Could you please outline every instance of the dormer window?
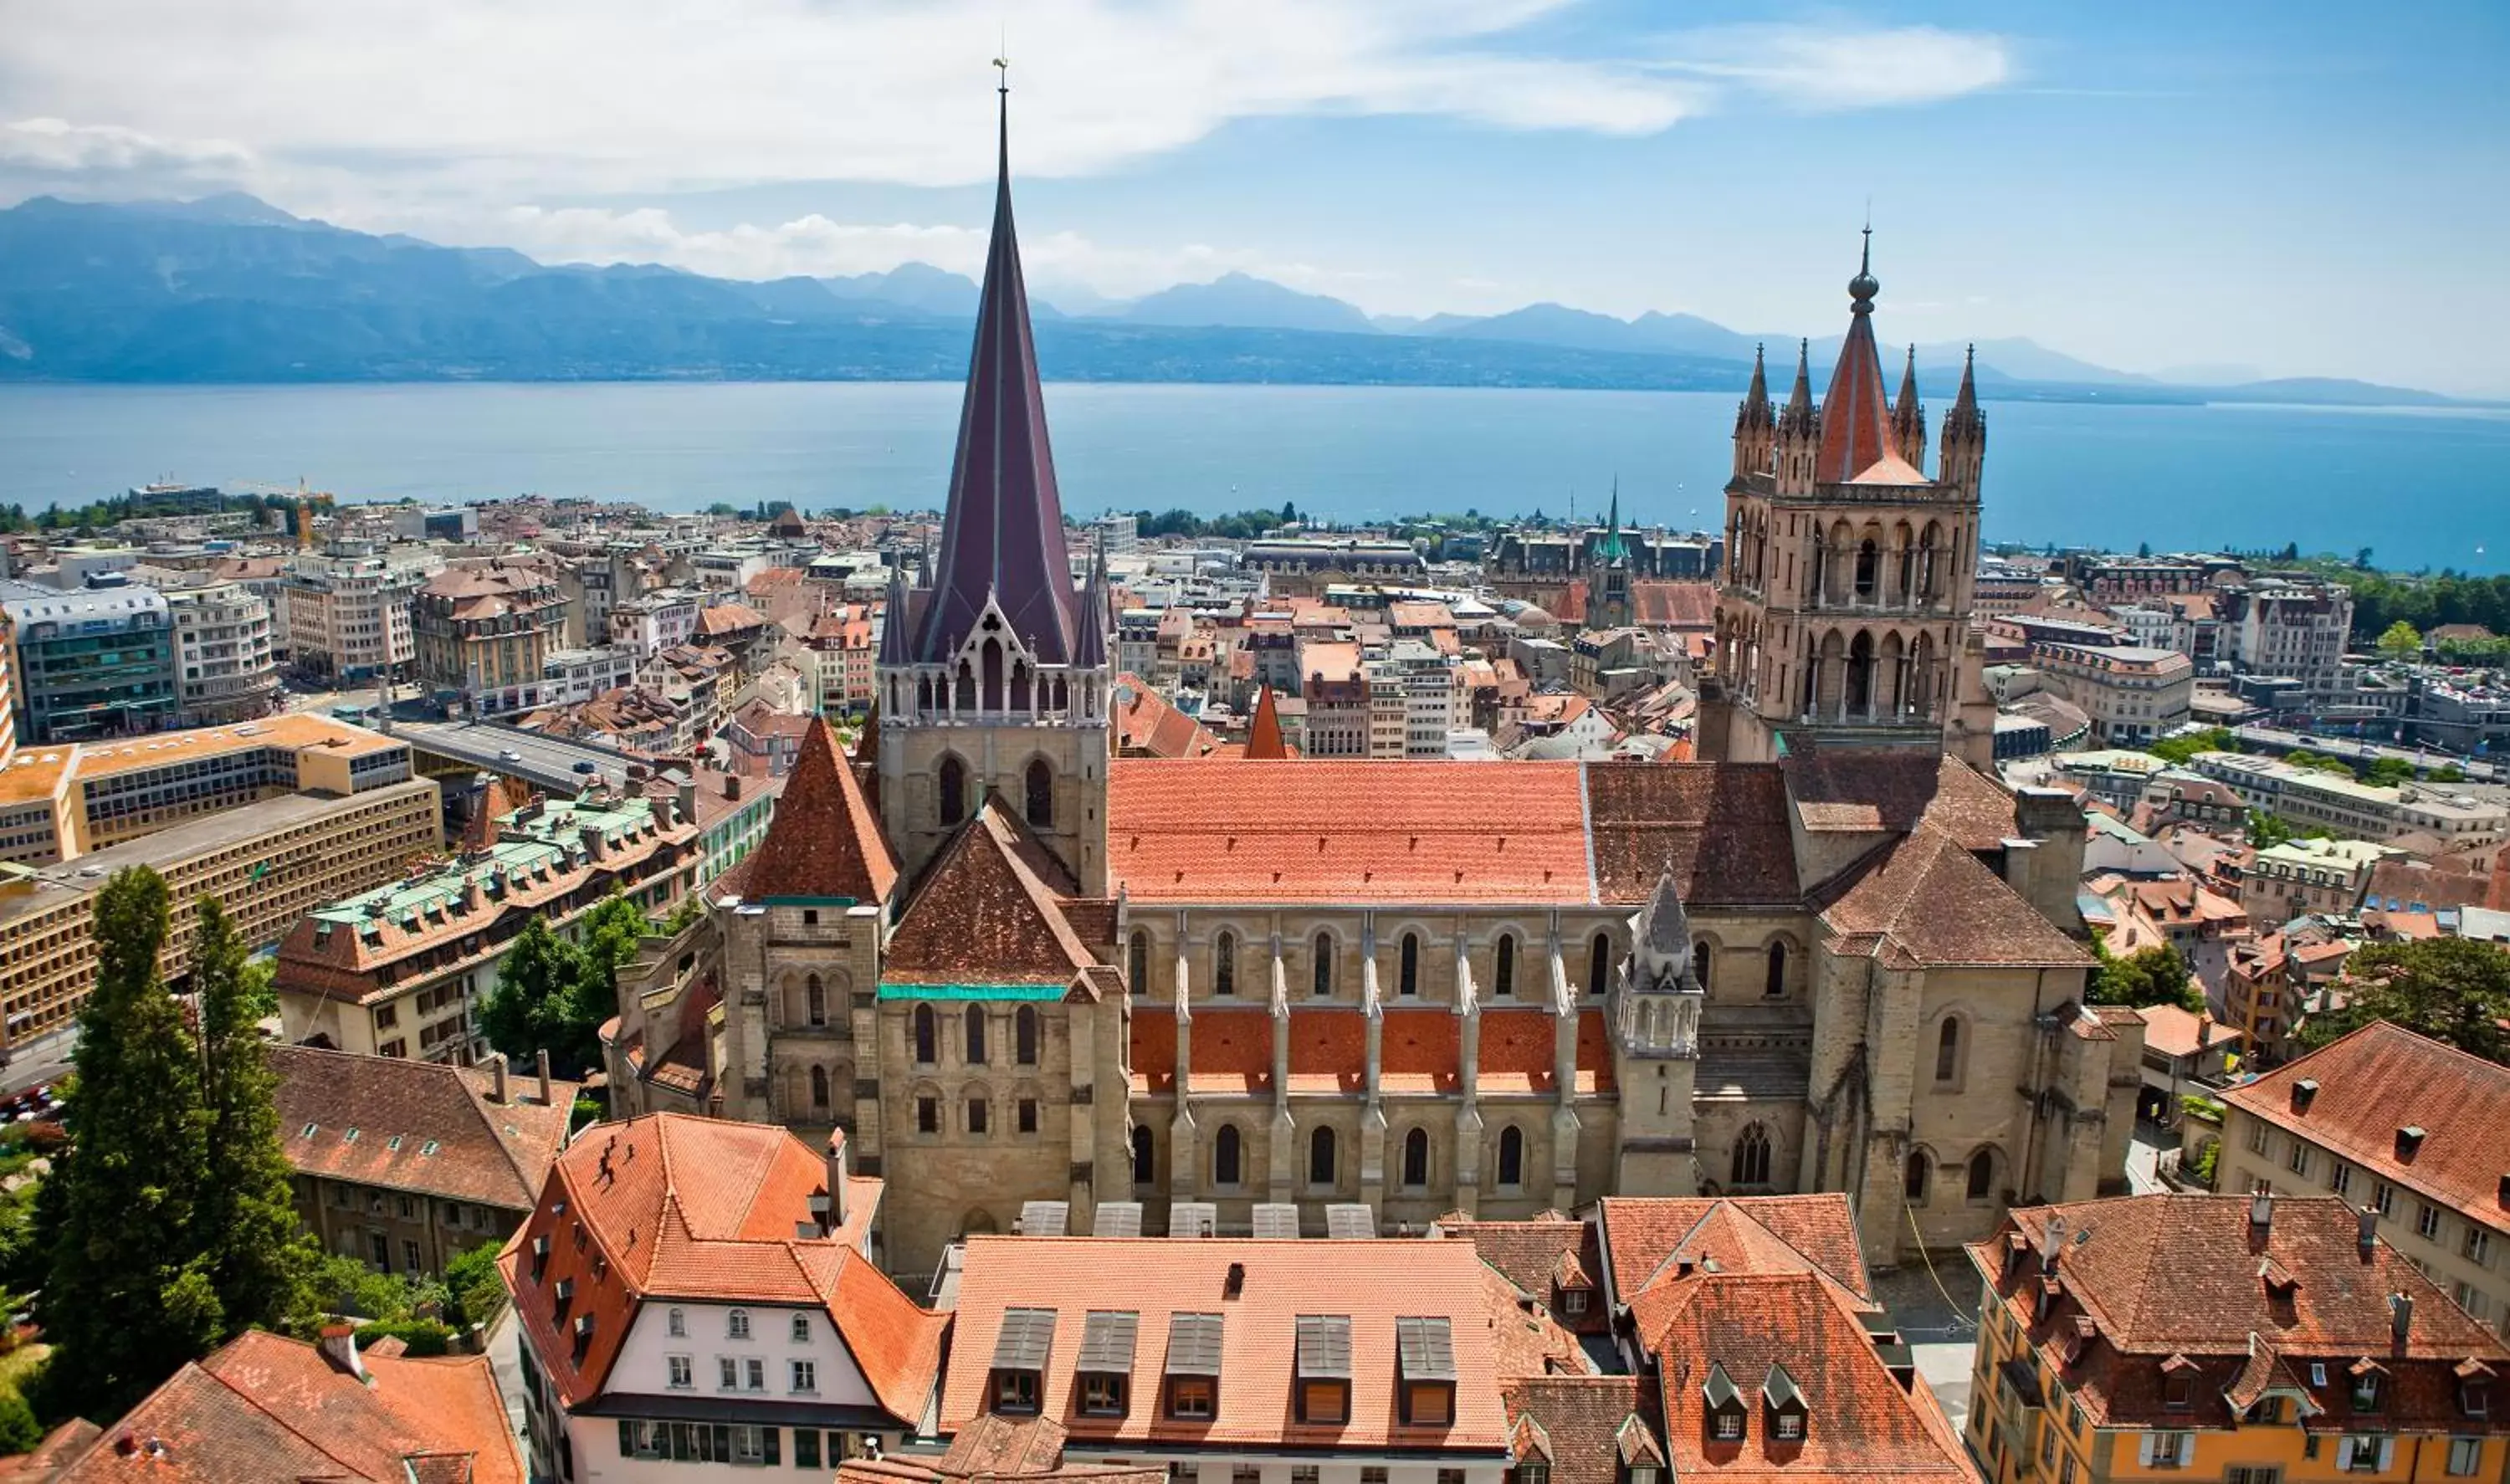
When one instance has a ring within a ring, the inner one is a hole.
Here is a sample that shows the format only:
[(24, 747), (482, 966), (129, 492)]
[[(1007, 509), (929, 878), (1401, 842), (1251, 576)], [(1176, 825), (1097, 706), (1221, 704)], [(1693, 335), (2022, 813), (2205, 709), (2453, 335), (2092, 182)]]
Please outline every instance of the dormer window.
[(1790, 1375), (1781, 1364), (1772, 1362), (1764, 1386), (1764, 1401), (1766, 1413), (1766, 1435), (1774, 1442), (1799, 1443), (1805, 1438), (1808, 1415), (1807, 1403)]
[(2384, 1403), (2384, 1379), (2381, 1366), (2366, 1357), (2351, 1367), (2351, 1407), (2356, 1413), (2375, 1414), (2382, 1411)]
[(2461, 1412), (2470, 1419), (2484, 1419), (2490, 1416), (2492, 1373), (2484, 1363), (2471, 1359), (2458, 1366), (2458, 1396)]
[(2164, 1403), (2166, 1410), (2183, 1411), (2193, 1409), (2199, 1368), (2184, 1354), (2174, 1354), (2161, 1364)]
[(1087, 1313), (1076, 1368), (1079, 1389), (1079, 1410), (1083, 1416), (1120, 1418), (1125, 1414), (1138, 1326), (1138, 1313), (1094, 1311)]
[(1050, 1353), (1058, 1312), (1048, 1309), (1014, 1308), (1005, 1311), (992, 1360), (994, 1410), (1000, 1413), (1032, 1414), (1039, 1410), (1043, 1378)]
[(1304, 1423), (1336, 1425), (1348, 1422), (1352, 1373), (1350, 1315), (1299, 1315), (1295, 1319), (1295, 1353), (1298, 1416)]
[(1740, 1443), (1744, 1437), (1746, 1421), (1744, 1399), (1720, 1362), (1712, 1362), (1703, 1383), (1704, 1424), (1709, 1441), (1717, 1443)]
[(1165, 1415), (1172, 1420), (1206, 1423), (1215, 1416), (1224, 1329), (1223, 1315), (1215, 1313), (1179, 1313), (1170, 1314), (1167, 1353), (1163, 1378)]
[(1456, 1375), (1450, 1319), (1444, 1316), (1399, 1317), (1396, 1321), (1397, 1377), (1403, 1423), (1413, 1427), (1445, 1427), (1453, 1420)]
[(542, 1282), (550, 1253), (550, 1239), (545, 1234), (534, 1237), (531, 1244), (531, 1277), (534, 1282)]
[(1581, 1315), (1587, 1312), (1591, 1290), (1583, 1286), (1568, 1286), (1560, 1289), (1560, 1303), (1563, 1313), (1570, 1315)]

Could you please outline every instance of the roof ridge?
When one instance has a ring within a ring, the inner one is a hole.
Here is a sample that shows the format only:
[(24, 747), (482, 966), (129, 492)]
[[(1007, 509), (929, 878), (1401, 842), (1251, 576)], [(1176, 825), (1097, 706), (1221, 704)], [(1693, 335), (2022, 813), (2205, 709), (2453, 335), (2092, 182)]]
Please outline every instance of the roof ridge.
[[(265, 1404), (259, 1397), (236, 1385), (204, 1362), (233, 1348), (232, 1343), (200, 1361), (189, 1361), (149, 1396), (154, 1397), (189, 1370), (195, 1370), (217, 1384), (252, 1410), (269, 1419), (282, 1429), (298, 1438), (314, 1451), (336, 1462), (354, 1474), (355, 1464), (312, 1433), (295, 1425), (288, 1416)], [(404, 1421), (389, 1407), (373, 1399), (361, 1387), (357, 1393), (397, 1426), (402, 1426)], [(399, 1459), (407, 1457), (410, 1452), (399, 1445), (404, 1441), (414, 1443), (421, 1440), (411, 1438), (388, 1442), (377, 1440), (376, 1445)], [(293, 1341), (267, 1331), (247, 1330), (245, 1335), (265, 1334), (272, 1341), (292, 1348), (302, 1345), (314, 1349), (305, 1342)]]

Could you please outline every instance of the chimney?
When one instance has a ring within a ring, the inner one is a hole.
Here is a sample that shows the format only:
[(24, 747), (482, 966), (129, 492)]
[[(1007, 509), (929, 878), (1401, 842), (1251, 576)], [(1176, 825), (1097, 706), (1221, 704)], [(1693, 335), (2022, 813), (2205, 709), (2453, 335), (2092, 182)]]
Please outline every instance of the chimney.
[(2053, 1273), (2058, 1265), (2064, 1239), (2065, 1222), (2062, 1215), (2051, 1214), (2044, 1226), (2040, 1245), (2040, 1258), (2042, 1273)]
[(509, 1102), (508, 1068), (508, 1058), (504, 1052), (492, 1052), (487, 1063), (491, 1076), (490, 1101), (501, 1105)]
[(724, 779), (723, 796), (726, 800), (737, 801), (742, 797), (742, 782), (738, 774), (727, 774)]
[(2377, 1231), (2378, 1212), (2375, 1206), (2366, 1204), (2357, 1211), (2357, 1245), (2361, 1259), (2366, 1262), (2372, 1259), (2377, 1240)]
[(679, 786), (678, 793), (677, 812), (679, 819), (693, 823), (697, 820), (697, 787), (692, 781)]
[(362, 1383), (369, 1379), (355, 1342), (355, 1326), (347, 1323), (336, 1323), (323, 1326), (321, 1332), (318, 1348), (321, 1354), (334, 1369)]
[(607, 853), (607, 842), (603, 831), (595, 825), (585, 825), (579, 828), (579, 836), (590, 860), (599, 861), (605, 859)]
[(826, 1215), (825, 1230), (833, 1231), (843, 1226), (848, 1218), (847, 1192), (850, 1160), (844, 1130), (838, 1129), (831, 1132), (824, 1151), (824, 1178), (827, 1189), (828, 1209)]
[(2406, 1125), (2398, 1129), (2396, 1137), (2396, 1158), (2402, 1162), (2411, 1163), (2417, 1153), (2426, 1135), (2426, 1130), (2418, 1125)]
[(550, 1054), (546, 1048), (539, 1048), (536, 1053), (536, 1065), (539, 1098), (543, 1106), (551, 1106), (553, 1093)]
[(1233, 1299), (1241, 1296), (1244, 1288), (1246, 1275), (1244, 1265), (1240, 1262), (1232, 1262), (1226, 1271), (1224, 1288), (1224, 1297)]
[(2400, 1290), (2390, 1296), (2392, 1341), (2402, 1347), (2408, 1342), (2411, 1329), (2415, 1305), (2414, 1297)]
[(2270, 1232), (2272, 1217), (2272, 1189), (2270, 1183), (2261, 1183), (2251, 1199), (2250, 1219), (2252, 1241), (2263, 1242)]
[(659, 829), (666, 831), (674, 827), (674, 799), (668, 795), (653, 798), (651, 807), (653, 818)]
[(2314, 1079), (2301, 1079), (2294, 1084), (2291, 1093), (2291, 1110), (2297, 1114), (2307, 1114), (2319, 1089), (2319, 1083)]

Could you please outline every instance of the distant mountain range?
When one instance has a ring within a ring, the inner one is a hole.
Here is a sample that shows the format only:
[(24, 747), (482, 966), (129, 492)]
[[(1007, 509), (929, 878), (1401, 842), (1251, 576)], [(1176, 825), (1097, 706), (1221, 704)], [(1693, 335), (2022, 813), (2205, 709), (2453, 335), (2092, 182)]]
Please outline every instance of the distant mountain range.
[[(978, 286), (966, 277), (920, 263), (855, 277), (726, 281), (654, 265), (545, 265), (510, 248), (448, 248), (407, 237), (368, 235), (296, 217), (246, 195), (228, 194), (186, 203), (78, 204), (39, 197), (0, 212), (0, 380), (147, 382), (684, 379), (954, 379), (963, 373)], [(1043, 369), (1057, 380), (1423, 385), (1740, 391), (1755, 345), (1767, 340), (1782, 396), (1788, 336), (1747, 336), (1692, 315), (1649, 313), (1629, 322), (1546, 302), (1490, 317), (1374, 318), (1337, 299), (1233, 273), (1209, 284), (1180, 285), (1129, 302), (1076, 301), (1069, 315), (1042, 299), (1033, 304)], [(1979, 343), (1981, 386), (2000, 398), (2186, 402), (2213, 400), (2416, 406), (2450, 400), (2431, 393), (2332, 379), (2178, 384), (2098, 366), (2019, 338)], [(1920, 346), (1921, 388), (1930, 399), (1949, 395), (1960, 361), (1958, 345)], [(1814, 341), (1814, 371), (1825, 376), (1839, 341)]]

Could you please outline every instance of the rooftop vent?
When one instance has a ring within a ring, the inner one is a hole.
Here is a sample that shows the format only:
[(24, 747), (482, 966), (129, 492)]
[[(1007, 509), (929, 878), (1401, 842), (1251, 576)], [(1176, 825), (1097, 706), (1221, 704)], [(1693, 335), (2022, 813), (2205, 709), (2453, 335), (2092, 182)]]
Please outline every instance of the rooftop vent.
[(2307, 1114), (2319, 1090), (2319, 1083), (2314, 1079), (2301, 1079), (2295, 1083), (2291, 1091), (2291, 1108), (2295, 1114)]
[(2418, 1152), (2426, 1136), (2426, 1130), (2418, 1125), (2405, 1125), (2398, 1130), (2396, 1141), (2396, 1157), (2400, 1161), (2411, 1162)]

